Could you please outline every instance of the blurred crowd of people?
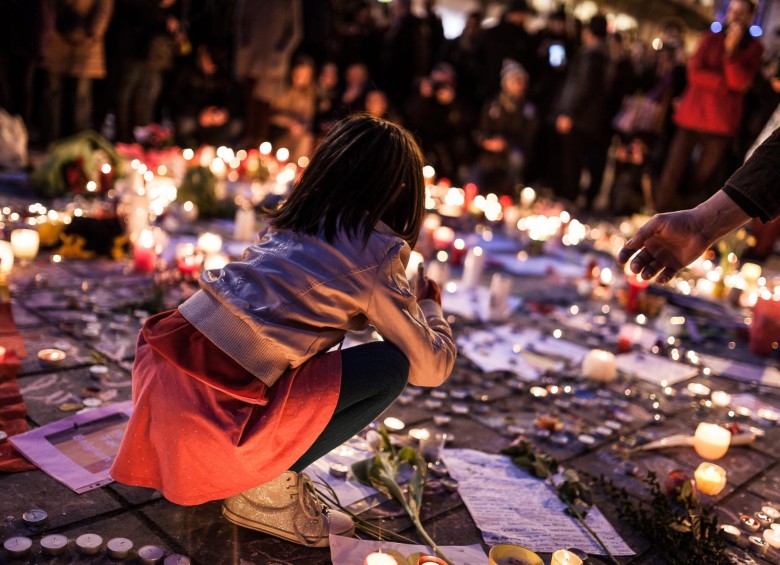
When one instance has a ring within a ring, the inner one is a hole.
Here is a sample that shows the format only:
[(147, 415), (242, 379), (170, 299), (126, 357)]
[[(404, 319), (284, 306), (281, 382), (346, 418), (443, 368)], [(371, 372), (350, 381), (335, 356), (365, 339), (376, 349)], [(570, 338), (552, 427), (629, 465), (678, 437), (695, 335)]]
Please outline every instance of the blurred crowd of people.
[(652, 44), (611, 31), (602, 14), (582, 23), (561, 8), (548, 14), (535, 14), (526, 0), (511, 0), (496, 25), (485, 27), (483, 13), (470, 13), (460, 37), (446, 39), (434, 0), (424, 0), (424, 14), (413, 12), (411, 0), (396, 0), (387, 4), (357, 0), (310, 2), (303, 0), (7, 0), (0, 26), (0, 106), (20, 115), (41, 144), (92, 127), (115, 141), (132, 142), (140, 126), (156, 123), (170, 124), (176, 144), (192, 147), (202, 143), (250, 147), (267, 140), (290, 149), (292, 158), (307, 154), (333, 122), (351, 113), (365, 111), (404, 125), (415, 134), (435, 171), (457, 183), (475, 182), (482, 191), (514, 195), (518, 187), (531, 183), (551, 187), (556, 195), (592, 210), (607, 175), (611, 212), (625, 213), (649, 206), (658, 210), (673, 209), (718, 189), (718, 178), (737, 164), (780, 100), (779, 55), (766, 58), (762, 44), (748, 32), (756, 9), (750, 0), (732, 0), (721, 28), (703, 33), (691, 57), (685, 55), (683, 24), (669, 20)]

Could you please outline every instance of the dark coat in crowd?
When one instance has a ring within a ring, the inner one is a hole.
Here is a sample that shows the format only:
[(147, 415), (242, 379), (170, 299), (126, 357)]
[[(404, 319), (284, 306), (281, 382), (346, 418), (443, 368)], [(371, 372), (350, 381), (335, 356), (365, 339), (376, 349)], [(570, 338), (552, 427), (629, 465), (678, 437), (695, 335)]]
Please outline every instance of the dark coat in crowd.
[(533, 77), (535, 68), (535, 38), (526, 31), (524, 27), (516, 25), (503, 18), (500, 23), (494, 27), (485, 31), (483, 37), (484, 66), (483, 74), (486, 96), (493, 96), (500, 88), (500, 82), (501, 70), (505, 59), (510, 59), (519, 62)]
[(104, 40), (114, 7), (114, 0), (55, 0), (55, 19), (51, 42), (45, 61), (45, 65), (48, 71), (55, 75), (62, 75), (83, 78), (104, 78), (106, 73), (105, 49)]
[(606, 44), (600, 42), (592, 46), (583, 46), (579, 51), (572, 62), (558, 104), (557, 113), (567, 115), (572, 118), (574, 128), (582, 131), (597, 132), (603, 128), (607, 101), (608, 80), (607, 79), (610, 60)]

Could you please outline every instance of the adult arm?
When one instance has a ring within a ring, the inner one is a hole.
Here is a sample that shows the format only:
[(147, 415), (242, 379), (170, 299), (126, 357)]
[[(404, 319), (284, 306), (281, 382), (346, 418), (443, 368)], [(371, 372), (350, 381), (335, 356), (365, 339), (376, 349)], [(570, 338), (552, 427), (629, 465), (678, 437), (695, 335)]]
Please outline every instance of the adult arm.
[(658, 274), (658, 283), (668, 282), (680, 270), (697, 258), (715, 241), (741, 226), (751, 218), (756, 217), (766, 221), (780, 217), (780, 128), (758, 147), (749, 160), (729, 178), (724, 188), (694, 209), (655, 215), (646, 223), (618, 254), (618, 262), (624, 264), (636, 254), (630, 265), (630, 269), (648, 280)]

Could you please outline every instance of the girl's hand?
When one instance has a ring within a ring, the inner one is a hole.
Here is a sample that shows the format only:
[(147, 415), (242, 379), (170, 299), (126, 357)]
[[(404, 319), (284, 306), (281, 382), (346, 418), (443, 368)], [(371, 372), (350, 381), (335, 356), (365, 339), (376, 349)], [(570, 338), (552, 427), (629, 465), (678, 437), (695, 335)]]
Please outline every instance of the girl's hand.
[(437, 283), (424, 275), (424, 268), (422, 264), (418, 268), (418, 275), (416, 297), (418, 301), (428, 299), (434, 300), (441, 306), (441, 293)]

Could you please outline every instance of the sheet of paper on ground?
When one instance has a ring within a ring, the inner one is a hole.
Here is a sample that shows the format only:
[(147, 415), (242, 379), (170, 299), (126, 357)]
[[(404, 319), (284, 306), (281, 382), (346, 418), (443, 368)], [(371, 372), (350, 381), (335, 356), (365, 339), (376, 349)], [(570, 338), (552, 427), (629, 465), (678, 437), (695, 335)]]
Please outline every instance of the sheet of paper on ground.
[(84, 411), (10, 438), (15, 448), (49, 475), (80, 494), (112, 482), (108, 471), (118, 451), (132, 408), (132, 401), (127, 401)]
[[(603, 554), (603, 550), (573, 518), (564, 513), (565, 506), (546, 482), (530, 475), (515, 466), (507, 456), (490, 454), (468, 449), (445, 449), (442, 456), (451, 476), (459, 482), (458, 491), (487, 544), (514, 543), (541, 553), (550, 553), (562, 548), (577, 547), (589, 553)], [(621, 538), (597, 508), (593, 508), (585, 519), (614, 555), (634, 555), (633, 551)]]

